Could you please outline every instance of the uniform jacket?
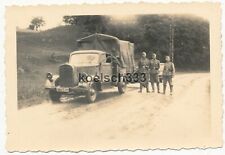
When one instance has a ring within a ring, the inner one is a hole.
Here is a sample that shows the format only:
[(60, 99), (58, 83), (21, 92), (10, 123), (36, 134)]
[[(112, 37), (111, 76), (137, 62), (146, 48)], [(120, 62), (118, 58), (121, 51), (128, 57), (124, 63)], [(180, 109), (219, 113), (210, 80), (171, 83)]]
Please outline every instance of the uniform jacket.
[(175, 68), (173, 63), (171, 62), (166, 62), (165, 64), (164, 62), (163, 76), (173, 76), (175, 73)]
[(152, 59), (151, 58), (149, 67), (150, 69), (150, 74), (158, 74), (159, 73), (160, 65), (160, 61), (156, 59)]
[(138, 67), (140, 72), (147, 72), (149, 68), (149, 59), (147, 58), (141, 58), (139, 62), (138, 63)]

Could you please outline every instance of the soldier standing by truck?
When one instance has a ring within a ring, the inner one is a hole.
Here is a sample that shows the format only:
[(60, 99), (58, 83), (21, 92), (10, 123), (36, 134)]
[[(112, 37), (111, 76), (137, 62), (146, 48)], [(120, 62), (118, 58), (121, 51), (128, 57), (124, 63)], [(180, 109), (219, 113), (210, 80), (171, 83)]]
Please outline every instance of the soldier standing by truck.
[(175, 73), (175, 69), (174, 64), (170, 61), (170, 57), (168, 56), (165, 57), (166, 62), (164, 63), (163, 76), (163, 94), (165, 94), (166, 90), (166, 86), (168, 81), (170, 88), (170, 95), (172, 95), (173, 91), (173, 87), (172, 78), (173, 78)]
[(155, 92), (154, 82), (155, 84), (156, 82), (157, 88), (157, 92), (160, 93), (159, 82), (159, 76), (160, 62), (157, 58), (156, 60), (156, 55), (154, 52), (152, 55), (152, 59), (150, 61), (150, 67), (149, 65), (150, 71), (150, 80), (152, 88), (152, 91)]
[(149, 60), (150, 59), (146, 58), (146, 53), (144, 52), (142, 52), (142, 55), (140, 61), (138, 63), (139, 74), (140, 88), (139, 92), (142, 93), (142, 87), (145, 87), (146, 88), (146, 92), (149, 93), (149, 83), (148, 85), (149, 79)]

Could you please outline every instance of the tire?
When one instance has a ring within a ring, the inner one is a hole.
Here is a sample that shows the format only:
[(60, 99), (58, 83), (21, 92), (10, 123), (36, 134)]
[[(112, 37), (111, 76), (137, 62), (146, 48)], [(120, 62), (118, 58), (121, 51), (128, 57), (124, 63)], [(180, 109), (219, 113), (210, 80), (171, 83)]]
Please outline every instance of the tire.
[(97, 91), (92, 85), (87, 92), (86, 97), (86, 98), (88, 102), (88, 103), (92, 103), (95, 102), (95, 101), (97, 97)]
[(57, 92), (54, 90), (49, 90), (49, 94), (50, 98), (53, 102), (57, 102), (60, 101), (61, 93)]
[(120, 94), (124, 94), (126, 90), (126, 85), (128, 85), (124, 82), (118, 82), (118, 86), (116, 87), (118, 87), (118, 91)]

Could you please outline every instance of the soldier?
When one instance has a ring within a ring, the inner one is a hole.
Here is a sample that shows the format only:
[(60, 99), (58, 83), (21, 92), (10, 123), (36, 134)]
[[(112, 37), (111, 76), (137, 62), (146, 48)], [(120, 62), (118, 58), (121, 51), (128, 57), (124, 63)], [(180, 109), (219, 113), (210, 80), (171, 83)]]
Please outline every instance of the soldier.
[(154, 83), (156, 83), (157, 87), (157, 92), (160, 93), (159, 84), (159, 73), (160, 65), (160, 61), (156, 59), (156, 55), (154, 52), (152, 55), (152, 59), (150, 61), (150, 67), (149, 65), (150, 69), (150, 80), (152, 88), (152, 91), (155, 92)]
[(140, 80), (139, 78), (140, 82), (140, 91), (139, 91), (141, 94), (143, 85), (146, 89), (146, 92), (149, 93), (149, 88), (148, 79), (149, 81), (148, 77), (150, 76), (148, 76), (149, 72), (148, 74), (149, 64), (149, 59), (146, 58), (146, 53), (144, 52), (142, 52), (142, 55), (140, 61), (138, 62), (139, 74), (140, 72), (139, 76)]
[(170, 95), (172, 95), (173, 91), (173, 87), (172, 78), (173, 78), (175, 73), (175, 69), (174, 64), (170, 61), (170, 57), (168, 56), (165, 57), (166, 62), (164, 63), (163, 76), (163, 94), (165, 94), (167, 82), (169, 83), (170, 89)]

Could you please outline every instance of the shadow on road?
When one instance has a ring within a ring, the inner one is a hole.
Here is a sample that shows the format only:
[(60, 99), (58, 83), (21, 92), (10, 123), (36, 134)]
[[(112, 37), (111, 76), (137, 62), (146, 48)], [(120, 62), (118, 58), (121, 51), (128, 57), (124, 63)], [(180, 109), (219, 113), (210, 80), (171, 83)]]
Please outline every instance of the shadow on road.
[(106, 92), (102, 91), (104, 92), (99, 92), (99, 93), (95, 102), (93, 103), (89, 103), (86, 98), (85, 96), (62, 96), (61, 98), (61, 102), (53, 103), (56, 104), (68, 104), (68, 107), (71, 108), (77, 108), (81, 106), (85, 106), (95, 104), (95, 105), (101, 103), (106, 103), (105, 101), (110, 99), (110, 100), (116, 97), (118, 97), (122, 95), (120, 94), (116, 91), (108, 91)]
[[(97, 97), (95, 102), (93, 103), (97, 103), (101, 101), (107, 100), (107, 99), (119, 96), (121, 95), (117, 92), (113, 91), (111, 92), (99, 92), (98, 96)], [(85, 104), (89, 104), (87, 101), (86, 97), (84, 96), (80, 97), (79, 97), (73, 101), (75, 102), (84, 103)]]
[(125, 94), (119, 94), (119, 91), (118, 93), (117, 88), (105, 89), (101, 92), (99, 92), (96, 101), (93, 103), (89, 103), (86, 98), (85, 96), (79, 96), (67, 95), (63, 95), (60, 100), (60, 102), (53, 103), (53, 104), (58, 105), (65, 105), (64, 110), (69, 110), (69, 111), (76, 108), (80, 108), (84, 107), (87, 111), (90, 107), (91, 109), (94, 107), (98, 107), (108, 104), (106, 103), (111, 103), (116, 99), (122, 97), (128, 93), (132, 91), (138, 90), (138, 86), (136, 85), (129, 85), (126, 90)]

